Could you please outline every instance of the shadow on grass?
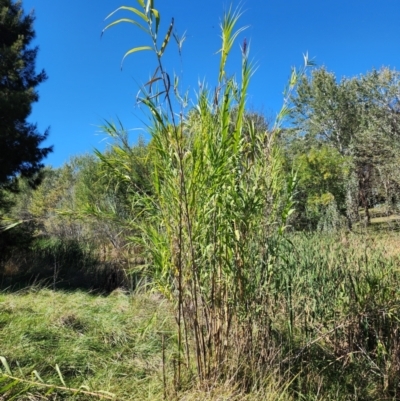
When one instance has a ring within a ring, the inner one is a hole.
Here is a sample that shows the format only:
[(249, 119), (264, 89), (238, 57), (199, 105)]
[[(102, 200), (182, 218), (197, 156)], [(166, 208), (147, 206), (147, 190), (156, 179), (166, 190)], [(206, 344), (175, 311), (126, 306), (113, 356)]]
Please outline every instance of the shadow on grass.
[(118, 261), (103, 261), (99, 259), (94, 251), (89, 249), (84, 249), (78, 241), (60, 241), (37, 239), (25, 248), (17, 247), (10, 250), (7, 256), (0, 261), (0, 290), (17, 291), (27, 287), (38, 286), (66, 290), (86, 290), (92, 292), (107, 294), (120, 287), (129, 288), (128, 280), (125, 272)]

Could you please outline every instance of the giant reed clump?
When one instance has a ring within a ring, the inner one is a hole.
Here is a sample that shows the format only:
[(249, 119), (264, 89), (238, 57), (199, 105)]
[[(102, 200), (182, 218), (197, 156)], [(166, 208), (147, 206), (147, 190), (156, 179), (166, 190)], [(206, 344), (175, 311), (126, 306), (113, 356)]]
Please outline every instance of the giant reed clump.
[[(115, 11), (126, 10), (133, 13), (135, 20), (123, 18), (110, 23), (105, 30), (121, 22), (131, 22), (148, 33), (151, 45), (132, 48), (125, 55), (144, 50), (153, 50), (158, 65), (152, 78), (142, 89), (138, 101), (147, 107), (151, 115), (151, 155), (153, 163), (152, 182), (152, 196), (138, 191), (132, 197), (134, 219), (131, 224), (139, 234), (131, 240), (144, 246), (147, 263), (147, 268), (155, 288), (160, 291), (175, 305), (178, 343), (178, 353), (175, 362), (176, 371), (174, 380), (176, 388), (181, 388), (184, 373), (195, 367), (200, 383), (204, 385), (216, 380), (233, 380), (248, 389), (257, 384), (258, 374), (267, 368), (271, 353), (268, 287), (278, 249), (266, 245), (273, 234), (279, 240), (292, 209), (295, 177), (284, 175), (283, 156), (275, 141), (282, 120), (288, 112), (286, 101), (271, 131), (258, 130), (246, 111), (246, 98), (250, 79), (254, 69), (250, 61), (248, 44), (244, 41), (240, 49), (242, 58), (240, 81), (226, 72), (226, 64), (236, 39), (245, 28), (236, 28), (241, 12), (229, 9), (221, 22), (222, 38), (221, 57), (216, 88), (212, 91), (203, 86), (198, 93), (196, 104), (187, 111), (187, 96), (180, 96), (178, 78), (173, 78), (164, 70), (163, 55), (173, 33), (173, 18), (161, 45), (157, 39), (159, 35), (160, 15), (152, 0), (137, 0), (143, 10), (131, 7), (121, 7)], [(122, 157), (112, 163), (116, 176), (129, 180), (129, 174), (123, 174), (127, 164)], [(302, 72), (293, 71), (287, 92), (292, 90)], [(110, 174), (110, 161), (100, 155)]]
[[(276, 368), (286, 380), (291, 392), (300, 397), (323, 394), (329, 399), (345, 399), (351, 394), (374, 400), (379, 393), (397, 397), (399, 367), (398, 344), (398, 295), (392, 284), (399, 282), (396, 261), (376, 250), (360, 253), (360, 246), (354, 243), (354, 253), (340, 240), (316, 236), (309, 239), (283, 235), (287, 220), (294, 208), (295, 175), (285, 173), (283, 152), (279, 145), (279, 126), (289, 109), (286, 99), (274, 126), (269, 130), (258, 130), (245, 110), (247, 90), (253, 70), (249, 61), (247, 43), (243, 42), (241, 49), (242, 63), (240, 81), (226, 73), (226, 63), (235, 40), (243, 29), (234, 30), (241, 13), (229, 10), (222, 21), (222, 42), (218, 83), (215, 89), (200, 88), (194, 107), (187, 111), (187, 97), (179, 95), (178, 78), (172, 79), (163, 68), (162, 58), (174, 28), (172, 22), (160, 47), (157, 42), (160, 15), (150, 0), (145, 4), (139, 0), (144, 10), (128, 9), (144, 21), (151, 40), (151, 46), (131, 49), (126, 55), (143, 49), (155, 51), (157, 67), (152, 79), (145, 85), (138, 100), (150, 110), (152, 120), (150, 150), (153, 165), (151, 195), (138, 191), (132, 196), (134, 236), (132, 242), (143, 246), (147, 270), (155, 289), (165, 295), (175, 307), (177, 327), (177, 353), (171, 364), (175, 367), (174, 384), (176, 389), (183, 388), (188, 373), (194, 373), (204, 388), (219, 382), (235, 383), (241, 390), (254, 391), (262, 386), (263, 379)], [(124, 172), (128, 164), (122, 157), (111, 164), (116, 176), (130, 178)], [(291, 91), (304, 71), (293, 71), (287, 90)], [(103, 158), (109, 173), (111, 161)]]

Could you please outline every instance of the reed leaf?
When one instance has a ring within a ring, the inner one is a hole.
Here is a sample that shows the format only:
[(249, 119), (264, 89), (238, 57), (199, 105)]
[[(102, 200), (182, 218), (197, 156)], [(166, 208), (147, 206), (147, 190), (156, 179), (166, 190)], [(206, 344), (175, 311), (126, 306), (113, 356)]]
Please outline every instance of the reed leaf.
[(148, 17), (143, 13), (137, 9), (133, 7), (123, 6), (121, 6), (119, 7), (108, 15), (105, 19), (107, 19), (114, 15), (116, 13), (121, 10), (124, 10), (129, 11), (137, 15), (146, 22), (148, 22)]

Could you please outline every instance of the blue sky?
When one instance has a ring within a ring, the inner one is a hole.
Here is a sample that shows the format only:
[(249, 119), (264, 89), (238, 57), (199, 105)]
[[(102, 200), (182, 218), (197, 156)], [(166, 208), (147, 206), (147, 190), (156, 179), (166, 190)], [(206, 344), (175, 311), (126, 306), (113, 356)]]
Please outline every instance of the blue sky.
[[(240, 71), (240, 45), (245, 37), (251, 44), (251, 57), (258, 67), (249, 90), (248, 107), (264, 113), (271, 119), (275, 116), (282, 102), (282, 93), (290, 73), (291, 66), (300, 66), (303, 61), (303, 54), (307, 53), (320, 66), (324, 65), (338, 77), (358, 75), (382, 66), (400, 69), (400, 2), (396, 0), (233, 0), (203, 0), (199, 1), (155, 0), (155, 6), (161, 13), (161, 32), (166, 31), (173, 16), (177, 35), (186, 34), (181, 61), (175, 44), (171, 42), (165, 53), (165, 61), (169, 72), (181, 75), (182, 87), (189, 90), (193, 99), (199, 80), (214, 84), (218, 73), (220, 37), (219, 24), (225, 9), (232, 3), (234, 8), (240, 4), (244, 12), (239, 24), (249, 26), (235, 45), (228, 69), (233, 73)], [(35, 10), (36, 45), (40, 48), (37, 60), (37, 70), (44, 68), (49, 76), (49, 80), (38, 87), (40, 101), (34, 105), (29, 121), (37, 123), (41, 133), (50, 125), (50, 135), (46, 144), (54, 144), (54, 151), (44, 162), (58, 168), (72, 156), (91, 152), (95, 148), (104, 149), (107, 138), (98, 130), (103, 121), (120, 119), (126, 128), (130, 129), (133, 142), (142, 131), (144, 114), (135, 104), (135, 98), (140, 84), (146, 82), (154, 70), (156, 61), (150, 52), (134, 54), (125, 59), (122, 71), (120, 65), (124, 53), (132, 47), (148, 44), (147, 38), (131, 24), (113, 27), (100, 38), (101, 31), (106, 25), (104, 18), (121, 5), (139, 7), (137, 0), (71, 0), (67, 1), (23, 0), (24, 11)], [(127, 16), (121, 11), (120, 17)]]

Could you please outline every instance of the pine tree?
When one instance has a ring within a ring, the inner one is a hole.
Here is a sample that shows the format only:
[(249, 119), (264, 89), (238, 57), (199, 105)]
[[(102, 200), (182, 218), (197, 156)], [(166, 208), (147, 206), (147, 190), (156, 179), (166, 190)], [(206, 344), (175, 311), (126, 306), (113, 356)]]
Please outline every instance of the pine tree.
[(43, 166), (42, 161), (52, 149), (52, 147), (40, 147), (41, 143), (47, 138), (48, 129), (42, 134), (38, 132), (36, 124), (28, 123), (27, 119), (31, 112), (32, 103), (38, 102), (37, 86), (48, 78), (44, 70), (36, 74), (35, 64), (38, 48), (30, 45), (35, 36), (33, 25), (35, 18), (33, 14), (24, 15), (21, 1), (5, 0), (0, 0), (0, 190), (16, 188), (17, 177), (21, 176), (27, 178), (32, 186), (37, 184), (39, 172)]

